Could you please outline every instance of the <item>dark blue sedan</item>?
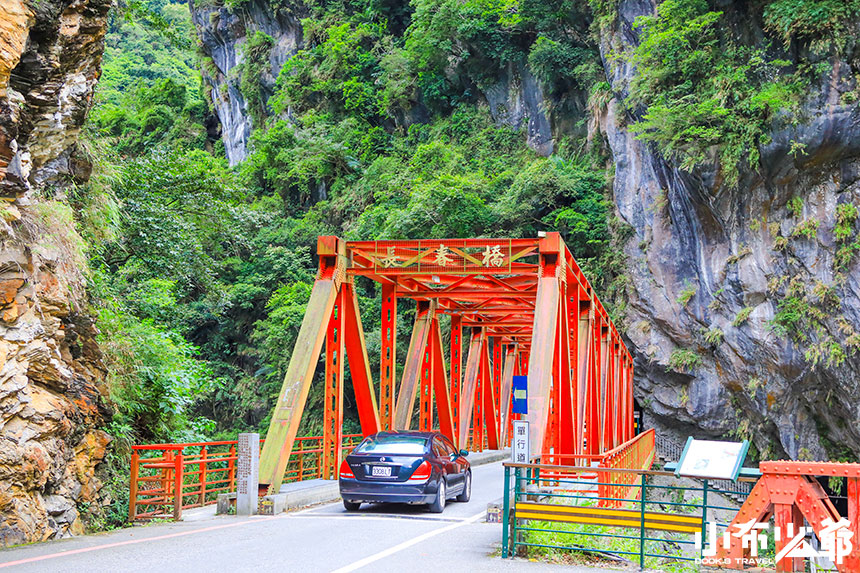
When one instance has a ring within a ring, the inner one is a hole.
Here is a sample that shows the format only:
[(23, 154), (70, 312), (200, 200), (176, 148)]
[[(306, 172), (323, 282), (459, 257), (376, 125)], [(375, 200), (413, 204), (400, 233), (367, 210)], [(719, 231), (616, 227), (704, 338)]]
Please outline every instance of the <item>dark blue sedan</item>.
[(339, 474), (339, 487), (344, 506), (349, 511), (358, 510), (361, 504), (387, 502), (417, 504), (428, 504), (431, 512), (438, 513), (443, 511), (448, 499), (454, 498), (461, 502), (468, 502), (471, 494), (471, 471), (469, 462), (465, 459), (468, 454), (465, 450), (457, 450), (449, 438), (437, 432), (399, 431), (395, 432), (381, 432), (367, 437), (342, 462)]

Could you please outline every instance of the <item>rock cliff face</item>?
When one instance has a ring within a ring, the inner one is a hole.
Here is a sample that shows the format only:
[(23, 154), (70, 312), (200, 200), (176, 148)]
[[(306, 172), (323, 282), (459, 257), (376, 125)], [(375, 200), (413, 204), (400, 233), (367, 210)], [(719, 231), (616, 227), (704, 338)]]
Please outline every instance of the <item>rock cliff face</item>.
[[(202, 76), (215, 112), (221, 125), (221, 136), (230, 165), (234, 165), (245, 159), (254, 123), (245, 94), (240, 89), (240, 67), (245, 59), (244, 49), (250, 37), (258, 31), (266, 34), (274, 40), (268, 59), (269, 65), (260, 78), (263, 97), (267, 100), (273, 93), (277, 77), (285, 62), (303, 46), (303, 32), (299, 18), (304, 16), (301, 7), (289, 14), (273, 9), (267, 0), (249, 0), (233, 11), (223, 6), (201, 5), (193, 0), (188, 2), (204, 56)], [(550, 155), (555, 147), (549, 116), (546, 110), (549, 105), (539, 84), (526, 66), (509, 65), (496, 83), (483, 94), (495, 122), (526, 130), (528, 145), (543, 155)], [(426, 110), (415, 110), (418, 116), (426, 116)]]
[(230, 164), (234, 165), (245, 158), (253, 123), (248, 103), (240, 88), (237, 66), (241, 65), (245, 57), (243, 49), (249, 38), (258, 31), (266, 34), (274, 40), (269, 55), (269, 68), (259, 77), (264, 99), (272, 95), (278, 74), (284, 63), (302, 46), (302, 28), (297, 16), (274, 11), (266, 0), (252, 0), (243, 4), (237, 11), (232, 12), (225, 7), (211, 6), (197, 6), (194, 0), (189, 0), (189, 6), (205, 58), (202, 74), (204, 83), (209, 89), (208, 94), (221, 125), (221, 135)]
[[(860, 455), (860, 334), (860, 274), (857, 260), (841, 270), (835, 259), (840, 245), (834, 233), (838, 205), (860, 204), (860, 108), (842, 95), (856, 90), (856, 62), (838, 61), (810, 87), (796, 126), (773, 128), (772, 141), (761, 153), (761, 168), (745, 170), (736, 188), (725, 185), (716, 161), (687, 173), (662, 157), (659, 151), (635, 139), (627, 128), (635, 118), (621, 105), (635, 71), (618, 55), (638, 43), (635, 17), (654, 13), (655, 3), (649, 0), (618, 0), (616, 20), (601, 32), (601, 53), (614, 97), (589, 120), (589, 138), (599, 129), (612, 156), (615, 171), (613, 195), (617, 216), (634, 231), (624, 246), (629, 280), (623, 330), (636, 360), (637, 397), (649, 423), (680, 439), (687, 435), (753, 437), (761, 455), (818, 458)], [(207, 75), (231, 163), (243, 159), (252, 123), (230, 72), (241, 58), (241, 45), (250, 30), (263, 29), (276, 40), (265, 85), (269, 91), (282, 63), (301, 43), (301, 29), (295, 20), (273, 15), (262, 0), (255, 0), (237, 15), (223, 9), (191, 7), (204, 50), (214, 60), (218, 73)], [(510, 66), (483, 95), (496, 121), (527, 130), (529, 145), (542, 154), (551, 154), (555, 142), (578, 123), (555, 112), (526, 65)], [(772, 321), (785, 301), (796, 302), (806, 316), (803, 334), (774, 331)], [(717, 2), (741, 29), (742, 38), (764, 38), (754, 19), (743, 14), (747, 3)], [(687, 356), (691, 363), (680, 368), (672, 357)], [(852, 241), (857, 233), (853, 220), (848, 226)]]
[(81, 310), (83, 285), (81, 278), (84, 263), (69, 207), (62, 201), (68, 183), (87, 180), (89, 165), (76, 154), (77, 137), (98, 77), (110, 0), (7, 0), (0, 15), (0, 233), (0, 474), (0, 546), (43, 540), (84, 531), (78, 508), (83, 504), (96, 508), (101, 500), (98, 468), (111, 438), (97, 427), (105, 420), (100, 383), (104, 379), (92, 320)]
[[(626, 246), (630, 283), (625, 332), (636, 356), (637, 396), (654, 423), (671, 432), (716, 436), (755, 437), (756, 446), (766, 455), (817, 458), (860, 455), (860, 360), (856, 354), (860, 324), (860, 276), (857, 260), (841, 270), (837, 262), (837, 206), (860, 201), (860, 107), (841, 96), (857, 88), (853, 65), (839, 61), (811, 87), (795, 127), (773, 129), (772, 142), (762, 150), (761, 169), (746, 169), (737, 188), (724, 185), (716, 163), (684, 173), (624, 129), (631, 119), (614, 99), (607, 108), (602, 124), (615, 162), (614, 198), (619, 216), (633, 228), (634, 236)], [(625, 0), (619, 3), (617, 21), (603, 45), (608, 74), (617, 98), (624, 95), (635, 72), (623, 60), (609, 61), (609, 47), (636, 43), (635, 17), (655, 11), (651, 2)], [(780, 304), (794, 303), (806, 325), (800, 339), (772, 327)], [(672, 369), (671, 356), (680, 350), (693, 353), (702, 364)], [(751, 38), (763, 36), (752, 20), (746, 20)], [(706, 339), (706, 332), (722, 332), (721, 340)], [(740, 18), (727, 3), (723, 3), (728, 15)], [(792, 143), (803, 146), (803, 153), (792, 153)], [(853, 219), (847, 227), (852, 237), (856, 234)], [(818, 232), (803, 233), (814, 226)]]

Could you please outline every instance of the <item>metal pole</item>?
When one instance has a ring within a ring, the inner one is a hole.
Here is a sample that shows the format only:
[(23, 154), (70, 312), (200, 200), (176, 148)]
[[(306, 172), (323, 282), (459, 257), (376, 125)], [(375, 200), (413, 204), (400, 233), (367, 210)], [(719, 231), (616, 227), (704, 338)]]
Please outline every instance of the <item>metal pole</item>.
[(707, 498), (709, 483), (706, 478), (703, 482), (703, 490), (702, 513), (702, 523), (700, 556), (701, 559), (706, 537), (707, 521), (707, 513), (708, 503)]
[(646, 492), (646, 476), (643, 472), (641, 476), (641, 481), (640, 492), (641, 496), (640, 501), (640, 515), (641, 519), (640, 528), (640, 570), (644, 570), (645, 556), (645, 518)]
[(502, 528), (503, 532), (502, 545), (502, 558), (504, 559), (508, 557), (508, 538), (509, 532), (510, 500), (510, 468), (507, 466), (504, 467), (504, 492)]
[(137, 451), (133, 451), (131, 458), (130, 481), (129, 512), (129, 522), (133, 522), (136, 517), (136, 506), (138, 491), (139, 455)]
[(175, 481), (174, 486), (174, 501), (173, 516), (176, 521), (180, 520), (182, 515), (183, 495), (184, 461), (184, 457), (180, 448), (175, 456), (174, 461), (175, 465), (174, 476)]

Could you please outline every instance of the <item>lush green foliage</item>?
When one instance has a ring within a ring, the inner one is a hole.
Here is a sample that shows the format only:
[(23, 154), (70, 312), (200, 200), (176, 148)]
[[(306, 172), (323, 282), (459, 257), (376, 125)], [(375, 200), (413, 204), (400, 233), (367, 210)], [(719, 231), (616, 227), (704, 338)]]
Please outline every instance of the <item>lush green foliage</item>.
[(829, 51), (834, 48), (844, 50), (850, 45), (857, 44), (852, 32), (852, 26), (860, 16), (860, 0), (773, 0), (764, 8), (764, 18), (767, 29), (780, 37), (787, 47), (794, 39), (808, 42), (814, 50), (821, 52)]
[(262, 82), (262, 77), (269, 67), (269, 59), (274, 41), (272, 37), (259, 30), (248, 38), (242, 49), (243, 61), (234, 69), (240, 78), (239, 88), (248, 106), (249, 111), (255, 125), (262, 126), (268, 113), (267, 106), (267, 97)]
[(667, 368), (667, 372), (689, 373), (694, 370), (702, 364), (702, 358), (695, 350), (677, 348), (671, 352)]
[[(582, 265), (608, 285), (619, 262), (611, 253), (604, 161), (595, 153), (582, 153), (580, 142), (566, 142), (552, 158), (542, 158), (527, 148), (523, 132), (495, 124), (475, 97), (474, 84), (489, 85), (505, 66), (532, 62), (539, 80), (556, 92), (587, 91), (597, 75), (596, 50), (583, 34), (588, 20), (580, 2), (495, 4), (480, 0), (457, 2), (425, 0), (400, 10), (395, 5), (309, 4), (312, 17), (303, 21), (306, 44), (284, 67), (270, 100), (259, 79), (267, 72), (273, 39), (259, 31), (243, 45), (243, 62), (233, 73), (255, 123), (249, 158), (235, 170), (211, 152), (202, 123), (205, 111), (189, 51), (158, 36), (161, 28), (116, 20), (109, 36), (104, 77), (90, 124), (97, 174), (76, 201), (82, 234), (90, 241), (93, 288), (110, 369), (116, 426), (137, 439), (175, 439), (193, 432), (250, 428), (264, 430), (272, 401), (280, 387), (314, 277), (311, 255), (318, 234), (379, 238), (533, 236), (541, 230), (560, 229)], [(377, 344), (379, 298), (374, 285), (361, 283), (358, 288), (370, 345)], [(321, 429), (320, 385), (313, 386), (301, 431), (309, 434)], [(187, 15), (182, 19), (173, 4), (151, 0), (145, 6), (154, 15), (176, 20), (178, 32), (188, 32)], [(456, 74), (445, 74), (449, 50), (463, 50)], [(355, 424), (355, 414), (347, 402), (347, 424)], [(410, 116), (417, 106), (422, 122)]]
[(199, 73), (189, 49), (193, 32), (187, 8), (182, 3), (149, 2), (135, 2), (133, 13), (142, 15), (132, 20), (124, 19), (114, 12), (107, 37), (101, 81), (97, 93), (97, 105), (91, 114), (89, 122), (109, 146), (124, 154), (137, 154), (162, 142), (185, 147), (203, 148), (206, 142), (206, 133), (202, 123), (207, 108), (200, 92)]
[(722, 13), (710, 10), (707, 0), (667, 0), (658, 6), (656, 15), (637, 18), (636, 25), (641, 35), (641, 43), (634, 49), (632, 60), (637, 70), (630, 87), (629, 104), (642, 110), (641, 118), (632, 128), (640, 139), (655, 143), (665, 156), (678, 160), (683, 168), (689, 170), (718, 156), (725, 180), (731, 185), (737, 185), (740, 165), (756, 166), (759, 159), (759, 146), (768, 143), (771, 122), (779, 110), (790, 108), (802, 84), (780, 73), (786, 62), (768, 59), (764, 49), (736, 44), (721, 25)]

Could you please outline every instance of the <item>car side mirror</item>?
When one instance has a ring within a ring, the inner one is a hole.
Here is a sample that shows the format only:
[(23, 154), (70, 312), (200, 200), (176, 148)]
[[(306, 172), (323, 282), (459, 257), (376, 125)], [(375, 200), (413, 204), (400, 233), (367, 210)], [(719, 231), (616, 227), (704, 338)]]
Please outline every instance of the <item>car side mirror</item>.
[(462, 449), (459, 451), (459, 455), (465, 457), (467, 457), (469, 453), (467, 450)]

